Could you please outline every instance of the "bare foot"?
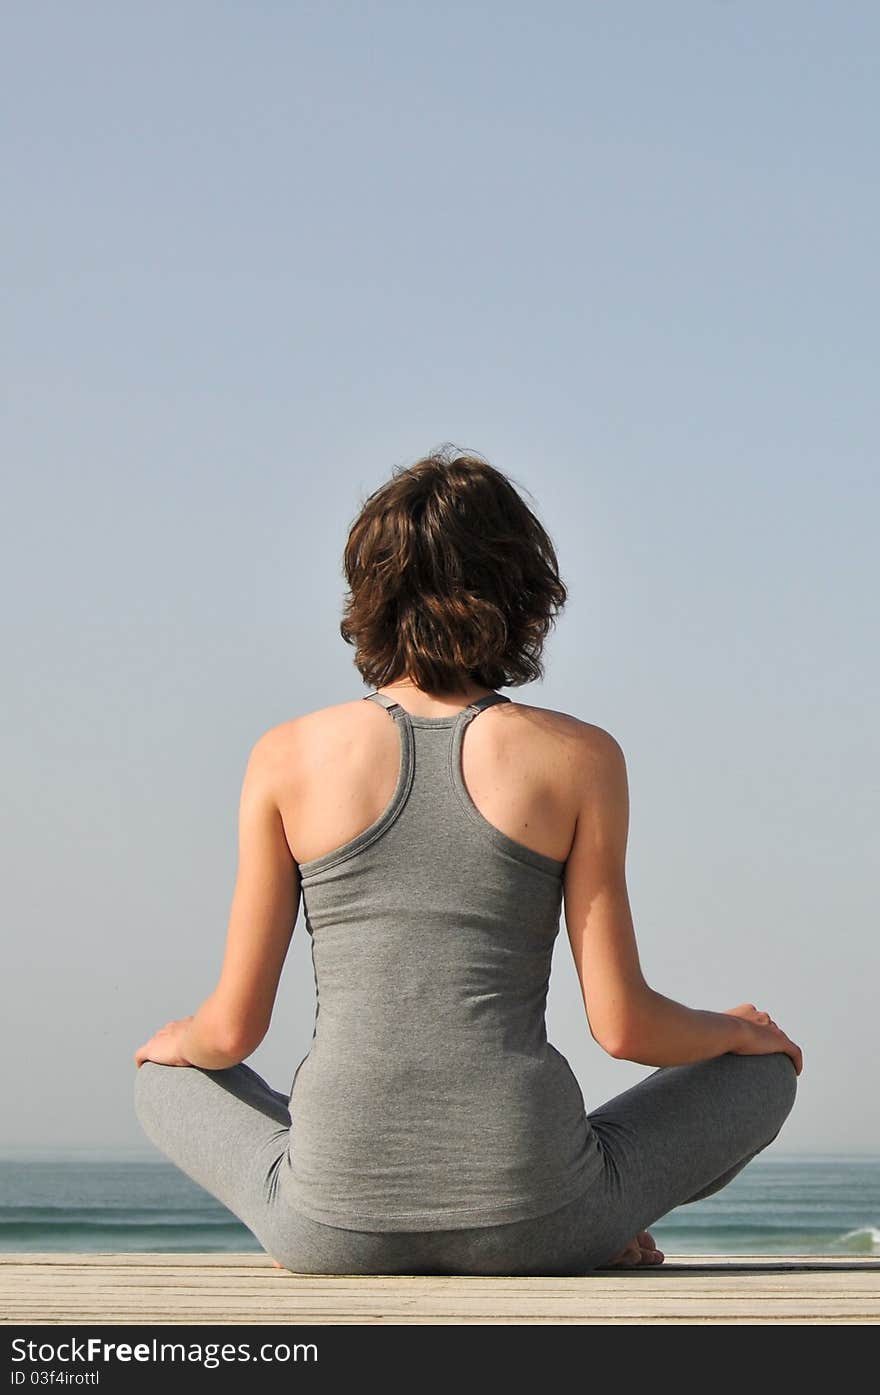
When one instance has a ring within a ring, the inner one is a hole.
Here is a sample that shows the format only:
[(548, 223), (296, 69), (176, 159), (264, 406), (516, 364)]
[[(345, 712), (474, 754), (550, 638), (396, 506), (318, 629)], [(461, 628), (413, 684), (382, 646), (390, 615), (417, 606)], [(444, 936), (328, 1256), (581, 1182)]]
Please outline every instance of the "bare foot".
[(665, 1254), (657, 1248), (654, 1240), (649, 1231), (642, 1231), (620, 1252), (599, 1268), (628, 1268), (656, 1266), (663, 1262)]
[(273, 1266), (279, 1269), (284, 1269), (284, 1267), (281, 1263), (276, 1260), (272, 1261)]

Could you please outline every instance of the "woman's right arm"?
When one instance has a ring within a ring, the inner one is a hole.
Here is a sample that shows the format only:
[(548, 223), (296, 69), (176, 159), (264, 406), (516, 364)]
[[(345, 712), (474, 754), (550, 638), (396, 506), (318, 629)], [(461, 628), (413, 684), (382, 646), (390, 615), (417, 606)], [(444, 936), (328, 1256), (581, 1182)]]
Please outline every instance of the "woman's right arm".
[(629, 796), (625, 758), (617, 741), (604, 729), (585, 723), (582, 743), (581, 798), (575, 835), (565, 868), (564, 897), (565, 920), (591, 1033), (600, 1046), (613, 1057), (655, 1067), (683, 1064), (724, 1054), (766, 1054), (783, 1051), (791, 1057), (799, 1074), (802, 1068), (801, 1050), (767, 1016), (748, 1004), (723, 1012), (693, 1009), (657, 993), (646, 983), (641, 969), (626, 882), (626, 854), (629, 825)]

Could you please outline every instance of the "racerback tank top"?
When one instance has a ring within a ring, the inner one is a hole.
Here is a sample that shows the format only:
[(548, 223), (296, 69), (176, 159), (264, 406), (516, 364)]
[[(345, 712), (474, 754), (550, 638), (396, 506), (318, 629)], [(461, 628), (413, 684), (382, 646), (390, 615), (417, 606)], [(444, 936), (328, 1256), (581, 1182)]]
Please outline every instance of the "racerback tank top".
[(461, 749), (465, 728), (484, 708), (510, 699), (491, 692), (450, 717), (413, 716), (383, 693), (365, 695), (386, 708), (400, 739), (399, 775), (390, 803), (372, 824), (338, 849), (299, 864), (302, 898), (315, 976), (317, 1007), (311, 1048), (296, 1069), (290, 1096), (291, 1131), (285, 1192), (307, 1218), (339, 1227), (372, 1231), (423, 1231), (492, 1225), (546, 1214), (580, 1195), (603, 1168), (599, 1143), (589, 1124), (580, 1087), (566, 1059), (546, 1040), (545, 1007), (553, 949), (559, 928), (564, 864), (509, 837), (478, 812), (461, 775)]

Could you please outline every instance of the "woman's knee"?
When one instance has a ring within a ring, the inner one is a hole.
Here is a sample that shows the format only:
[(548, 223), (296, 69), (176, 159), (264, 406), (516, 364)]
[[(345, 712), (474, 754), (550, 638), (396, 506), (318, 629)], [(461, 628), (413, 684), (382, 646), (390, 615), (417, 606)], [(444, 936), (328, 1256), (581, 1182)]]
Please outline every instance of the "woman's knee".
[(779, 1132), (792, 1109), (796, 1098), (798, 1077), (794, 1064), (786, 1053), (778, 1052), (757, 1056), (737, 1056), (738, 1061), (749, 1063), (747, 1067), (756, 1103), (760, 1108), (763, 1123), (769, 1131), (767, 1141), (772, 1141)]
[(146, 1100), (153, 1095), (155, 1089), (162, 1077), (162, 1068), (152, 1061), (146, 1060), (136, 1070), (134, 1080), (134, 1096), (136, 1109), (138, 1113)]
[(168, 1103), (174, 1096), (175, 1087), (182, 1083), (181, 1071), (193, 1071), (193, 1067), (177, 1067), (167, 1066), (148, 1060), (136, 1069), (134, 1084), (134, 1104), (136, 1116), (147, 1134), (152, 1138), (160, 1131), (164, 1111)]

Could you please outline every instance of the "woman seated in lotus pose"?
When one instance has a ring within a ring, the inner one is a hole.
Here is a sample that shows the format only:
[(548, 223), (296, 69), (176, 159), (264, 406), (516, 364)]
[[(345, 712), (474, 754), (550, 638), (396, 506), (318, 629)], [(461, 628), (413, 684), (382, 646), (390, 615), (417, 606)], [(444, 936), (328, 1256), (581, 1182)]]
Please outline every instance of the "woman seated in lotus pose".
[[(247, 763), (240, 803), (239, 867), (219, 982), (194, 1015), (166, 1025), (136, 1051), (135, 1108), (146, 1134), (178, 1167), (230, 1208), (280, 1266), (299, 1273), (574, 1275), (611, 1265), (661, 1263), (649, 1226), (674, 1208), (717, 1192), (776, 1137), (794, 1102), (802, 1052), (769, 1016), (749, 1003), (723, 1012), (690, 1009), (648, 986), (641, 970), (626, 886), (628, 791), (624, 754), (611, 733), (577, 716), (513, 701), (499, 691), (542, 677), (542, 643), (567, 598), (551, 539), (510, 480), (479, 457), (440, 451), (393, 475), (365, 501), (348, 537), (343, 559), (349, 592), (340, 629), (369, 692), (279, 724), (256, 740)], [(658, 1069), (590, 1112), (568, 1062), (546, 1038), (545, 1007), (552, 953), (563, 913), (592, 1036), (611, 1056)], [(311, 944), (318, 1003), (312, 1042), (287, 1091), (272, 1089), (245, 1061), (265, 1037), (300, 903)]]

